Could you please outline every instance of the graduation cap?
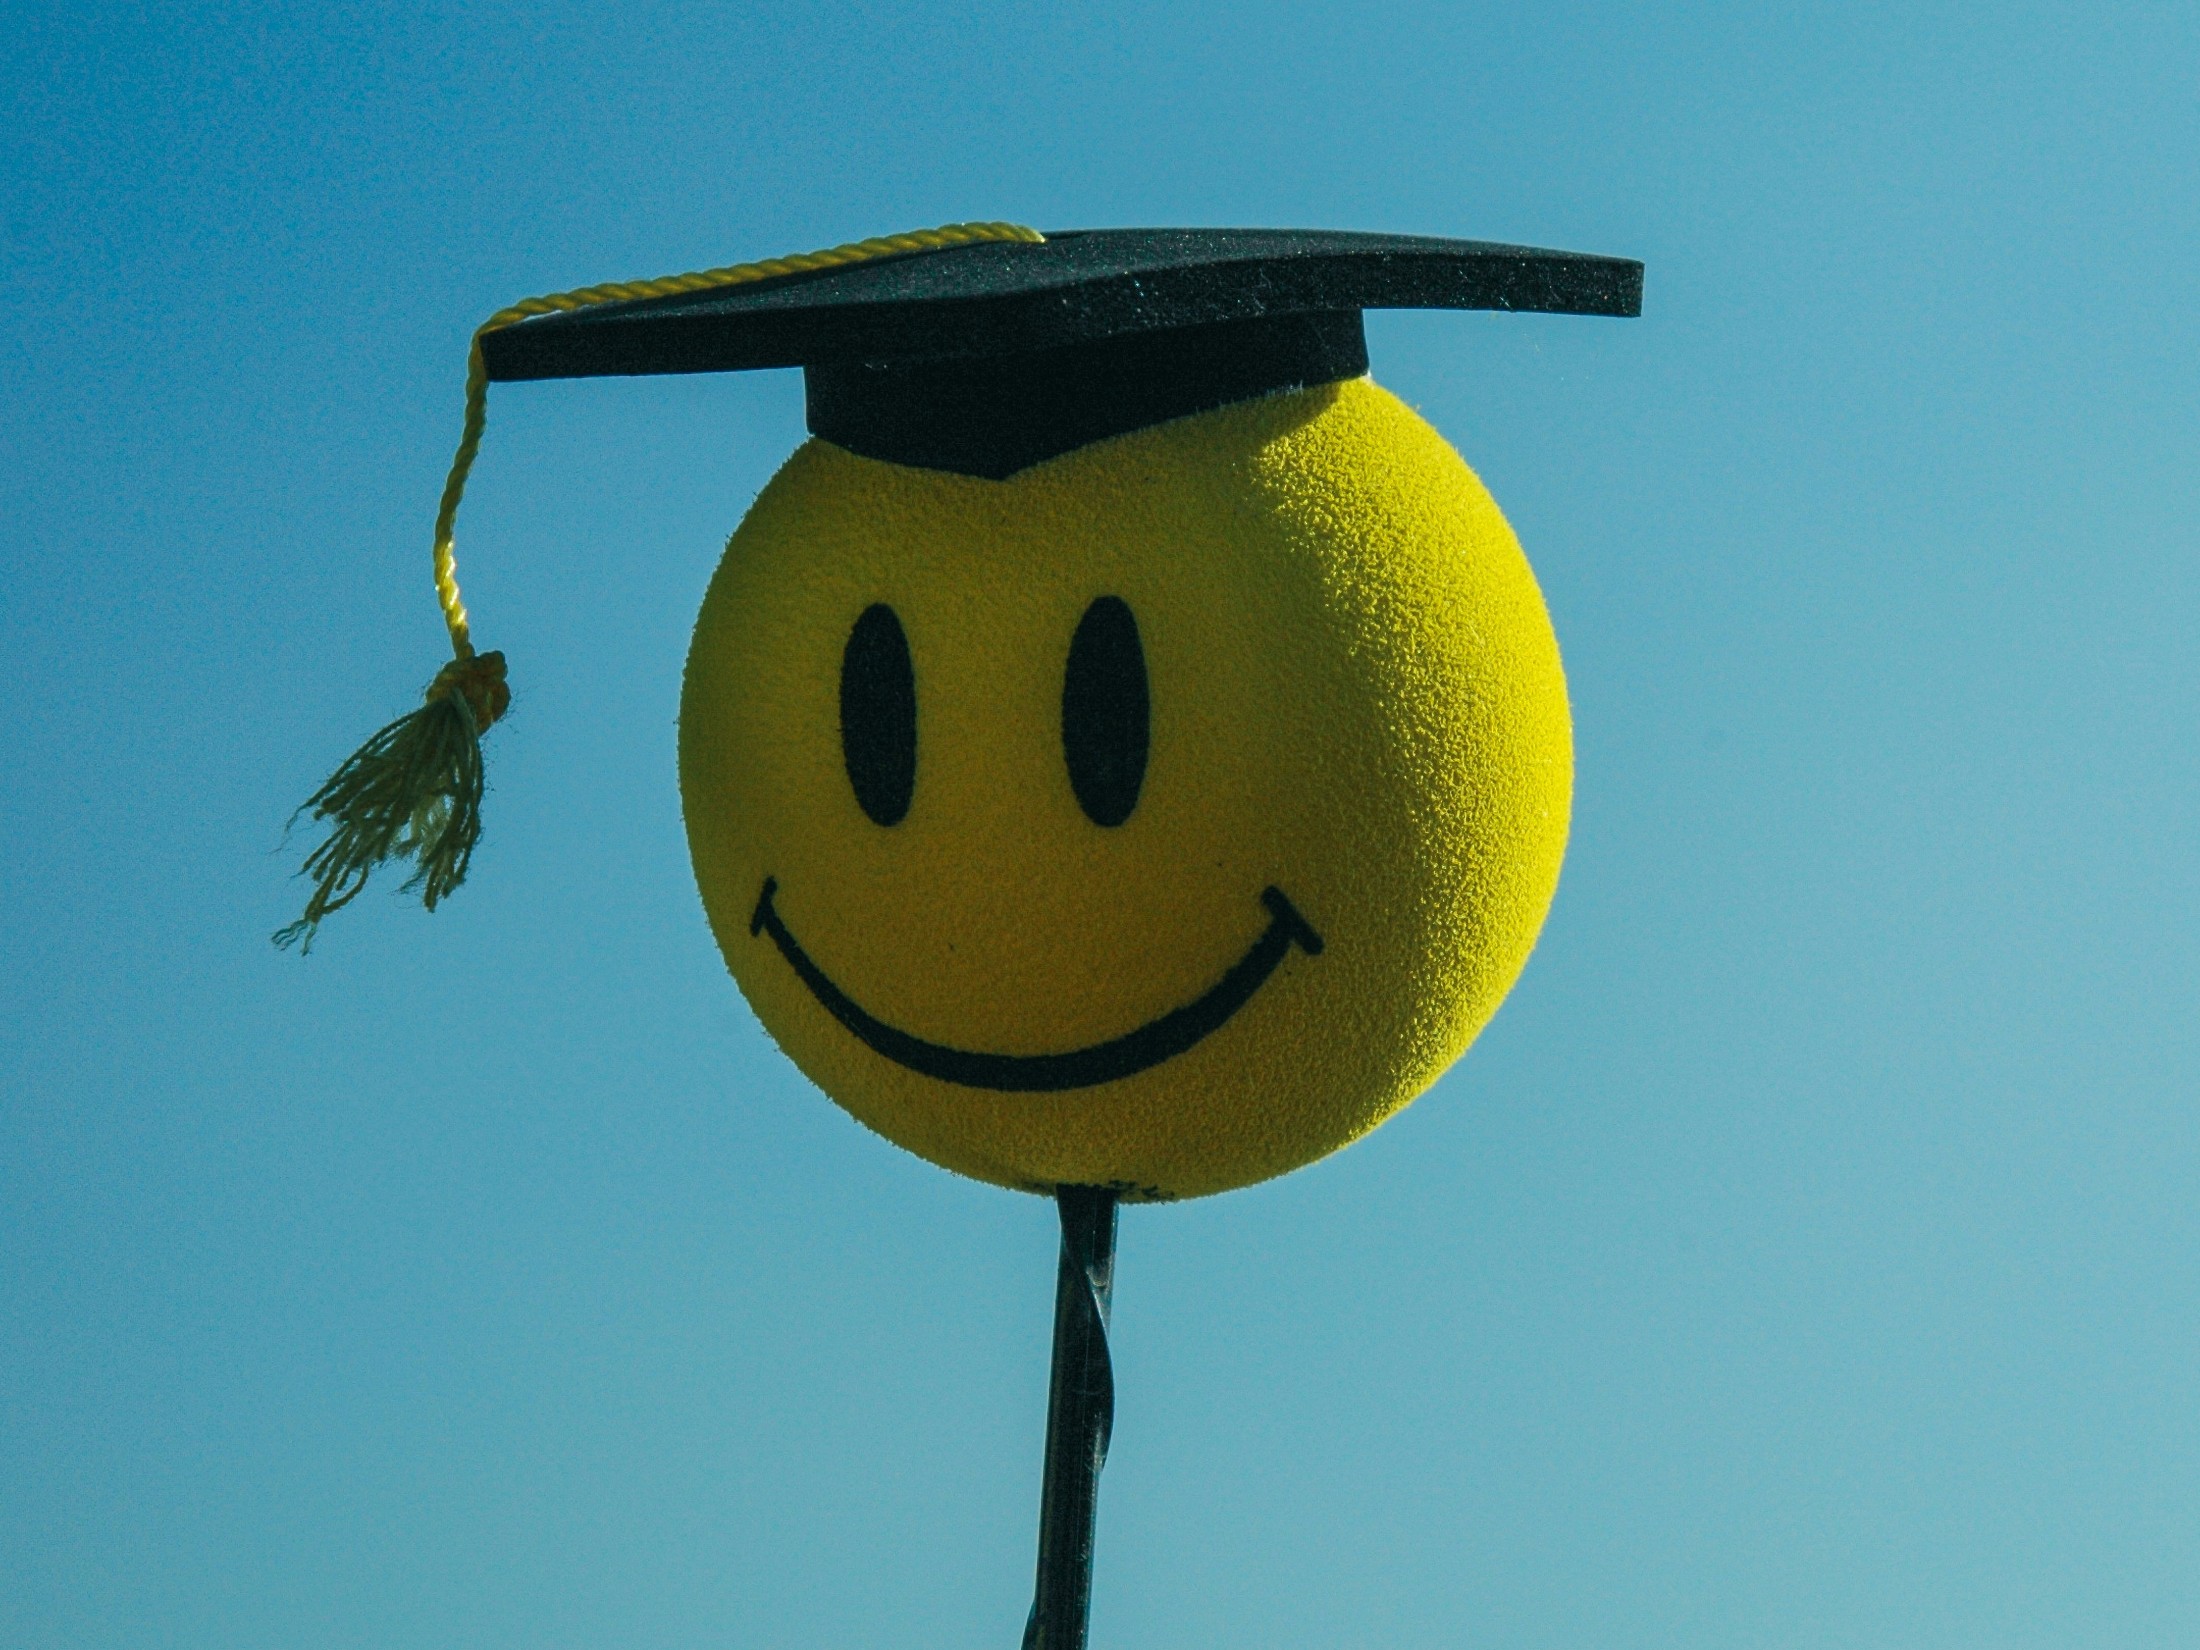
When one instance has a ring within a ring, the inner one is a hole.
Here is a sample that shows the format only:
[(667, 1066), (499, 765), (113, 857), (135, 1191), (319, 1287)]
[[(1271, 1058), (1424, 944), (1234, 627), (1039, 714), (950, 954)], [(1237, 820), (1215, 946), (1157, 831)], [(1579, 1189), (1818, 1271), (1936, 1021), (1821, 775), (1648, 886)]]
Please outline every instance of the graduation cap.
[(509, 705), (502, 654), (475, 652), (454, 571), (452, 525), (484, 427), (489, 382), (802, 367), (810, 432), (865, 457), (996, 480), (1096, 441), (1274, 392), (1355, 378), (1368, 369), (1362, 313), (1369, 308), (1441, 308), (1616, 316), (1639, 315), (1643, 266), (1630, 260), (1464, 240), (1334, 231), (1235, 229), (1121, 229), (1045, 233), (1009, 223), (973, 223), (866, 241), (813, 254), (533, 298), (497, 313), (474, 334), (464, 428), (435, 526), (435, 582), (455, 651), (418, 710), (378, 731), (299, 811), (334, 827), (304, 865), (317, 884), (303, 917), (276, 935), (279, 944), (309, 943), (321, 918), (357, 896), (374, 866), (394, 857), (414, 860), (413, 887), (430, 909), (462, 881), (479, 831), (480, 735)]
[(1633, 261), (1468, 241), (1331, 231), (1127, 229), (1050, 233), (1043, 241), (981, 240), (923, 255), (857, 263), (750, 284), (612, 303), (519, 321), (482, 339), (489, 381), (803, 367), (810, 432), (866, 457), (995, 479), (1097, 440), (1276, 391), (1357, 377), (1368, 369), (1362, 314), (1368, 308), (1448, 308), (1623, 316), (1639, 314), (1642, 266)]

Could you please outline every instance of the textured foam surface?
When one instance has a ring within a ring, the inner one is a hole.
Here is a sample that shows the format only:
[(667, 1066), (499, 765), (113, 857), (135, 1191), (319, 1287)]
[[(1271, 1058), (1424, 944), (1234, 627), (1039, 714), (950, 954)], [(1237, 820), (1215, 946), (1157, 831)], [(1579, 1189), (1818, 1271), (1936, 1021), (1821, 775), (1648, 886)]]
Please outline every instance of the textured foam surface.
[[(793, 454), (733, 536), (704, 603), (689, 661), (681, 717), (682, 790), (698, 886), (731, 970), (767, 1028), (805, 1073), (864, 1123), (930, 1161), (1002, 1185), (1107, 1184), (1144, 1198), (1209, 1194), (1292, 1170), (1362, 1135), (1422, 1091), (1466, 1048), (1518, 976), (1548, 907), (1565, 845), (1571, 785), (1570, 725), (1558, 651), (1533, 575), (1493, 500), (1441, 437), (1388, 392), (1360, 379), (1233, 406), (1096, 444), (997, 482), (890, 465), (814, 440)], [(1148, 676), (1151, 736), (1135, 808), (1116, 826), (1088, 817), (1064, 761), (1063, 675), (1081, 619), (1104, 596), (1132, 611)], [(1179, 1053), (1099, 1084), (1018, 1092), (925, 1075), (853, 1032), (822, 992), (915, 1046), (977, 1055), (973, 1073), (1066, 1070), (1047, 1058), (1112, 1046), (1214, 996), (1280, 926), (1273, 888), (1323, 944), (1284, 943), (1243, 1002)], [(841, 730), (843, 659), (859, 617), (883, 603), (903, 628), (915, 683), (916, 773), (906, 814), (882, 826), (858, 804)], [(796, 944), (814, 976), (806, 980), (775, 934)]]

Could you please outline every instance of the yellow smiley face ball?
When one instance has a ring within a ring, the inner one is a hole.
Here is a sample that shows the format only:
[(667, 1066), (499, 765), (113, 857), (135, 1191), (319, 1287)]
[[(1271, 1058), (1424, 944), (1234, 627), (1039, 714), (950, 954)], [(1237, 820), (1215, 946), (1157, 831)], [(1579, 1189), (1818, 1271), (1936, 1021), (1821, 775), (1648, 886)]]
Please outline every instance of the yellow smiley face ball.
[(1533, 573), (1494, 501), (1450, 445), (1402, 402), (1364, 377), (1258, 398), (1087, 445), (999, 480), (889, 463), (813, 439), (786, 463), (732, 537), (703, 604), (686, 670), (679, 767), (695, 875), (720, 948), (762, 1023), (803, 1072), (865, 1125), (931, 1162), (1001, 1186), (1105, 1185), (1146, 1200), (1206, 1195), (1286, 1173), (1361, 1137), (1426, 1089), (1475, 1038), (1522, 970), (1552, 897), (1567, 836), (1573, 755), (1561, 659)]

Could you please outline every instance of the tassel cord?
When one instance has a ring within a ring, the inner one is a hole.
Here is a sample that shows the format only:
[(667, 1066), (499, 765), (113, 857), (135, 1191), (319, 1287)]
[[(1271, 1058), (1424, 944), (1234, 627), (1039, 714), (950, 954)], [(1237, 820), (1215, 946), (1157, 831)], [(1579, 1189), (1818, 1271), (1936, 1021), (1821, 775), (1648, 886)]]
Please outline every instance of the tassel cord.
[(455, 522), (486, 427), (488, 378), (481, 343), (482, 336), (532, 317), (619, 302), (721, 288), (832, 267), (986, 241), (1043, 242), (1039, 232), (1013, 223), (955, 224), (775, 259), (634, 282), (612, 283), (525, 299), (498, 312), (477, 328), (470, 342), (462, 433), (440, 497), (433, 535), (433, 580), (453, 656), (428, 689), (422, 707), (380, 728), (292, 815), (331, 823), (331, 835), (306, 858), (301, 871), (315, 882), (302, 916), (271, 936), (278, 946), (308, 952), (323, 918), (357, 899), (375, 869), (393, 858), (415, 862), (403, 891), (418, 893), (430, 911), (464, 882), (479, 837), (484, 790), (480, 737), (503, 715), (511, 701), (501, 652), (476, 653), (456, 572)]

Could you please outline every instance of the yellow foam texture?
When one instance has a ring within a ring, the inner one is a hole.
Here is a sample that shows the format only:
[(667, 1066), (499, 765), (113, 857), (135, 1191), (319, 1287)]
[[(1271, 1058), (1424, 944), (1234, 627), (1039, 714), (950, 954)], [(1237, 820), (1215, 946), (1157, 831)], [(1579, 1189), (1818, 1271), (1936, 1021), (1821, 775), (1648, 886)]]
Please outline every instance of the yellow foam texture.
[[(1203, 1195), (1286, 1173), (1362, 1136), (1421, 1092), (1472, 1042), (1522, 970), (1553, 895), (1566, 841), (1572, 781), (1571, 729), (1559, 653), (1534, 576), (1494, 501), (1450, 445), (1401, 401), (1364, 378), (1241, 404), (1089, 446), (999, 482), (889, 465), (813, 440), (792, 455), (734, 534), (706, 596), (688, 663), (681, 714), (680, 770), (694, 869), (720, 948), (763, 1024), (802, 1070), (860, 1121), (933, 1163), (1009, 1187), (1112, 1184), (1134, 1199)], [(765, 877), (776, 878), (775, 908), (809, 956), (863, 1009), (907, 1033), (961, 1049), (1030, 1055), (1084, 1048), (1145, 1024), (1208, 990), (1268, 926), (1260, 891), (1279, 886), (1327, 942), (1319, 957), (1293, 951), (1235, 1016), (1191, 1049), (1129, 1078), (1056, 1093), (990, 1092), (922, 1076), (869, 1049), (830, 1015), (751, 920)], [(1119, 828), (1095, 826), (1080, 810), (1063, 761), (1063, 666), (1079, 617), (1102, 594), (1128, 602), (1145, 646), (1152, 705), (1151, 756), (1137, 810)], [(908, 637), (918, 692), (918, 771), (910, 812), (892, 828), (871, 823), (851, 793), (837, 721), (842, 654), (856, 616), (880, 601), (893, 607)]]

